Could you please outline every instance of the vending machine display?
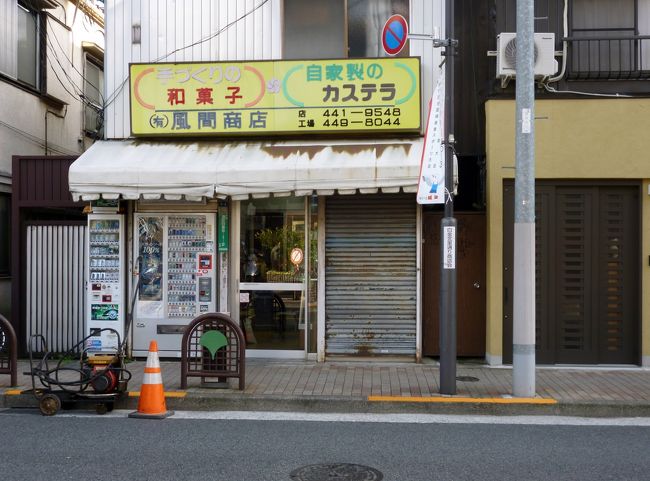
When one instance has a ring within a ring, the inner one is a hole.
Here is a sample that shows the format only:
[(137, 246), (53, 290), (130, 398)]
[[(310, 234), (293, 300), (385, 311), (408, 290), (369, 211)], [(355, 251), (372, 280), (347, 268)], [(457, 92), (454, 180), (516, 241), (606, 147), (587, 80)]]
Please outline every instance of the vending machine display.
[(136, 214), (136, 223), (138, 227), (135, 250), (142, 265), (140, 269), (157, 272), (156, 276), (148, 276), (146, 282), (141, 281), (141, 288), (137, 301), (134, 334), (134, 355), (145, 355), (150, 340), (156, 339), (161, 355), (180, 356), (180, 345), (185, 326), (200, 314), (216, 310), (215, 284), (216, 280), (215, 244), (214, 240), (215, 224), (215, 214), (168, 215), (164, 214)]
[(110, 331), (106, 331), (99, 333), (100, 329), (109, 328), (114, 329), (122, 338), (124, 325), (124, 306), (122, 297), (123, 261), (123, 219), (121, 215), (112, 215), (90, 214), (88, 220), (88, 291), (87, 300), (88, 310), (87, 335), (92, 335), (88, 340), (86, 348), (90, 351), (114, 351), (118, 345), (118, 335)]
[(197, 284), (200, 274), (200, 269), (198, 253), (206, 250), (206, 224), (205, 217), (175, 217), (169, 217), (168, 238), (168, 273), (167, 294), (168, 314), (170, 318), (195, 318), (198, 311)]

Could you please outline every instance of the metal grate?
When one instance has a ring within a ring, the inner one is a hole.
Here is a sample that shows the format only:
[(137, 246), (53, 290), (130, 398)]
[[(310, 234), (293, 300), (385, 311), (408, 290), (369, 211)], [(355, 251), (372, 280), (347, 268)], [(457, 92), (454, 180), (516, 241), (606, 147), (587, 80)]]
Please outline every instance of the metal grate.
[(340, 463), (334, 463), (332, 464), (317, 464), (305, 466), (294, 470), (290, 475), (291, 479), (297, 481), (381, 481), (384, 475), (379, 471), (370, 467), (356, 464)]

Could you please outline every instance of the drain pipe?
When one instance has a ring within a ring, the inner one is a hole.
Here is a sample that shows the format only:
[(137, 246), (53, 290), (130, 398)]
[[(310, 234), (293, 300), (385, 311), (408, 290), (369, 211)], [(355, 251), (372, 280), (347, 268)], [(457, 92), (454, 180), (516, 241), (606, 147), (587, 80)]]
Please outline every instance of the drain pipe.
[(568, 0), (564, 0), (563, 21), (563, 37), (562, 60), (562, 66), (560, 71), (557, 76), (552, 77), (547, 79), (546, 82), (549, 83), (557, 82), (563, 78), (565, 74), (567, 65), (568, 45), (565, 39), (568, 35)]
[(51, 114), (60, 119), (65, 119), (67, 112), (67, 105), (63, 114), (59, 114), (46, 108), (44, 119), (44, 144), (45, 156), (49, 156), (48, 143), (48, 114)]

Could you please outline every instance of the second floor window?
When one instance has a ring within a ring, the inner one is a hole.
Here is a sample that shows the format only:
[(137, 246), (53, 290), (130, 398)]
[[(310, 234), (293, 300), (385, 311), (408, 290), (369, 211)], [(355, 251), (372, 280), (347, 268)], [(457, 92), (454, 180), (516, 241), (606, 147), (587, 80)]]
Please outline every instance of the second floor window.
[[(383, 51), (381, 40), (381, 32), (385, 22), (392, 14), (400, 14), (409, 20), (409, 0), (284, 0), (284, 49), (283, 58), (290, 59), (346, 58), (381, 57), (386, 55)], [(408, 43), (398, 56), (408, 56)]]
[(85, 107), (84, 126), (86, 133), (97, 138), (103, 138), (103, 118), (101, 114), (103, 106), (103, 99), (104, 77), (103, 68), (100, 62), (90, 55), (86, 54), (84, 70), (84, 93)]
[(17, 71), (16, 75), (18, 80), (36, 89), (40, 88), (39, 82), (40, 72), (40, 33), (39, 17), (38, 13), (22, 3), (18, 1), (17, 16)]
[(573, 0), (571, 4), (571, 28), (570, 37), (572, 37), (570, 56), (571, 66), (571, 74), (574, 78), (599, 79), (634, 78), (639, 71), (643, 69), (643, 50), (650, 50), (650, 42), (640, 40), (637, 21), (637, 0)]
[(583, 37), (622, 36), (635, 36), (636, 32), (636, 0), (573, 0), (572, 11), (572, 29), (575, 36)]

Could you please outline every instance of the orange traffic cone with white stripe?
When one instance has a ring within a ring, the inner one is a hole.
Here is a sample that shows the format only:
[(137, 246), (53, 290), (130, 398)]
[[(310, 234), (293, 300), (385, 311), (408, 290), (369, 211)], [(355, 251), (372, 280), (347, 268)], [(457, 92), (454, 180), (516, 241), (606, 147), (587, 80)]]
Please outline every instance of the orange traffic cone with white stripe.
[(173, 411), (168, 411), (166, 405), (157, 345), (157, 341), (151, 341), (144, 374), (138, 405), (137, 411), (129, 414), (129, 417), (138, 418), (143, 418), (162, 419), (174, 415)]

